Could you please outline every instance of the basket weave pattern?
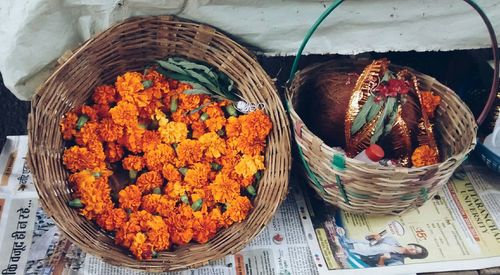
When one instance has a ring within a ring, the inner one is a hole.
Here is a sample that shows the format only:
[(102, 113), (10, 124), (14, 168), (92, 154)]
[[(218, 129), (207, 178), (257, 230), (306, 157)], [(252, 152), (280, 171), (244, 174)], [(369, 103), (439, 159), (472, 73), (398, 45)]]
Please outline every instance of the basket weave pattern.
[[(252, 55), (245, 49), (222, 33), (210, 27), (168, 16), (131, 19), (111, 28), (85, 43), (63, 64), (58, 68), (42, 86), (33, 100), (28, 126), (29, 132), (29, 161), (33, 172), (35, 184), (45, 211), (51, 215), (61, 230), (75, 243), (87, 252), (100, 257), (112, 264), (151, 271), (168, 271), (200, 266), (213, 259), (217, 259), (240, 250), (264, 228), (286, 195), (290, 165), (290, 135), (288, 119), (282, 106), (274, 84)], [(162, 59), (167, 56), (181, 56), (189, 59), (203, 61), (220, 70), (232, 78), (241, 96), (250, 102), (266, 102), (266, 111), (274, 125), (268, 139), (265, 156), (267, 168), (257, 187), (258, 193), (254, 201), (254, 208), (246, 220), (218, 233), (216, 237), (205, 244), (191, 244), (166, 252), (160, 253), (158, 258), (146, 261), (137, 261), (124, 250), (114, 244), (114, 239), (66, 205), (71, 198), (67, 182), (68, 172), (63, 168), (62, 159), (64, 144), (59, 129), (59, 124), (63, 114), (84, 103), (90, 96), (94, 88), (105, 83), (112, 83), (116, 76), (127, 71), (142, 70), (156, 59)]]
[[(454, 92), (433, 78), (408, 68), (418, 79), (420, 89), (432, 91), (441, 97), (441, 103), (436, 112), (436, 133), (441, 153), (444, 159), (441, 163), (430, 166), (417, 168), (387, 167), (365, 163), (344, 156), (344, 153), (327, 145), (317, 136), (309, 130), (295, 110), (301, 104), (299, 94), (308, 92), (301, 88), (309, 81), (326, 72), (351, 72), (360, 71), (370, 63), (359, 61), (332, 61), (310, 66), (297, 73), (294, 80), (287, 90), (287, 101), (294, 127), (295, 139), (306, 170), (310, 186), (314, 188), (318, 195), (327, 202), (349, 211), (370, 214), (398, 214), (406, 210), (419, 206), (425, 201), (433, 196), (449, 179), (457, 167), (465, 160), (466, 156), (475, 146), (477, 125), (471, 112), (465, 104), (458, 98)], [(389, 66), (394, 71), (402, 70), (397, 66)]]

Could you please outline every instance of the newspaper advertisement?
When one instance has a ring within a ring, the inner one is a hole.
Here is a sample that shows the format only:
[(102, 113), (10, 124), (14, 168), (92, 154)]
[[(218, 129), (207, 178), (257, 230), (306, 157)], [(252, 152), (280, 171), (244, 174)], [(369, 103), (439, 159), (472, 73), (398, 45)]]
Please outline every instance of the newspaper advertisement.
[[(346, 273), (365, 270), (368, 274), (377, 270), (386, 274), (401, 274), (410, 270), (414, 272), (422, 272), (477, 269), (500, 266), (500, 232), (499, 228), (500, 200), (500, 188), (497, 175), (485, 168), (466, 164), (457, 171), (442, 190), (419, 208), (397, 216), (380, 216), (349, 213), (325, 206), (313, 207), (311, 213), (317, 245), (312, 244), (311, 248), (313, 255), (320, 255), (317, 265), (320, 274), (337, 274), (340, 269)], [(304, 225), (306, 232), (311, 229)], [(411, 269), (404, 266), (411, 265)]]

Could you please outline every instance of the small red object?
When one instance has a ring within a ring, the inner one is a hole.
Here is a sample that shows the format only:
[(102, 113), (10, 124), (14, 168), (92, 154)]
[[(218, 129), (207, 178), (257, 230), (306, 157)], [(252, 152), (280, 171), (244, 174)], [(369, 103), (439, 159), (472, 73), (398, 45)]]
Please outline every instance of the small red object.
[(385, 155), (384, 152), (383, 148), (376, 144), (371, 144), (366, 150), (365, 152), (368, 158), (373, 161), (376, 162), (380, 161), (384, 156)]

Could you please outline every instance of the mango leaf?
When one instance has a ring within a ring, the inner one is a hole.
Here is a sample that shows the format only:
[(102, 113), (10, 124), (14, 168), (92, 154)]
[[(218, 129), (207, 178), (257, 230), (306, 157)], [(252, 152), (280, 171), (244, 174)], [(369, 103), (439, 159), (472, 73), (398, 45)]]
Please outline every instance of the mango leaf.
[[(370, 95), (365, 103), (362, 107), (360, 111), (355, 118), (351, 127), (351, 133), (352, 135), (358, 132), (367, 122), (371, 120), (372, 119), (368, 119), (371, 110), (374, 106), (374, 105), (380, 105), (374, 102), (375, 96), (371, 95)], [(379, 106), (379, 110), (381, 107)], [(375, 114), (379, 112), (377, 110), (377, 112)]]
[(162, 67), (166, 69), (177, 73), (184, 74), (186, 75), (187, 73), (184, 69), (178, 66), (167, 61), (157, 60), (157, 63)]
[(202, 94), (211, 95), (213, 94), (208, 91), (204, 89), (191, 89), (183, 91), (183, 94), (192, 95), (200, 95)]
[(397, 100), (396, 103), (395, 103), (392, 111), (389, 115), (389, 120), (387, 124), (385, 126), (383, 136), (388, 135), (391, 131), (393, 127), (397, 117), (399, 103)]
[(207, 66), (188, 61), (184, 59), (180, 58), (169, 58), (168, 61), (185, 69), (189, 69), (190, 70), (194, 69), (202, 71), (208, 75), (215, 80), (219, 79), (218, 78), (217, 74), (213, 72), (213, 70)]
[(370, 140), (371, 145), (372, 144), (376, 143), (384, 131), (386, 118), (389, 115), (393, 112), (394, 106), (397, 102), (397, 101), (396, 97), (388, 97), (383, 111), (378, 121), (377, 121), (374, 133)]
[(205, 75), (195, 72), (197, 71), (191, 70), (186, 70), (187, 74), (191, 77), (195, 79), (201, 84), (205, 86), (209, 89), (215, 92), (220, 92), (220, 90), (216, 83), (211, 82), (209, 78)]
[(194, 79), (191, 77), (187, 75), (182, 74), (166, 70), (161, 68), (157, 68), (157, 71), (163, 75), (169, 78), (184, 82), (197, 82), (196, 79)]

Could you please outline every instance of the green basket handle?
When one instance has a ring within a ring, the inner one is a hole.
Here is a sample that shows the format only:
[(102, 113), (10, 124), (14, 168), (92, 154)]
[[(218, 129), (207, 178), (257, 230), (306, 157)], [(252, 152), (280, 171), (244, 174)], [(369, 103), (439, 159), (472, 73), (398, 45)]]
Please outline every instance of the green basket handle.
[[(488, 30), (491, 41), (494, 63), (494, 68), (492, 86), (486, 103), (482, 111), (477, 120), (478, 125), (482, 124), (494, 103), (497, 92), (499, 79), (498, 78), (499, 67), (498, 52), (498, 46), (495, 33), (490, 21), (482, 9), (472, 0), (462, 0), (476, 10), (476, 12), (480, 15)], [(291, 84), (297, 71), (300, 58), (305, 47), (312, 35), (328, 15), (341, 4), (345, 0), (337, 0), (332, 3), (321, 15), (307, 32), (304, 39), (301, 44), (294, 60), (290, 74), (288, 84)]]

